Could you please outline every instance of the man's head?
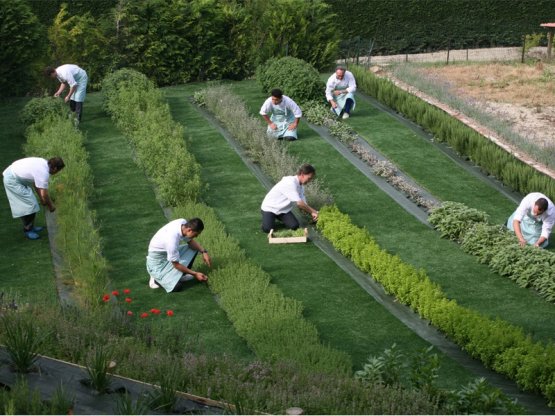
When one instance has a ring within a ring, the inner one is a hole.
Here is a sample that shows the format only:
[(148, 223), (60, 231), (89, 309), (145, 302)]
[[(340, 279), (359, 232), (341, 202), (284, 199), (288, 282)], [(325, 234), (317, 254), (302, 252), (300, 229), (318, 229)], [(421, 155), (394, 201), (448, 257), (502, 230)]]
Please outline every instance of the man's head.
[(198, 218), (193, 218), (184, 223), (181, 227), (182, 235), (189, 238), (193, 238), (199, 235), (204, 229), (204, 224), (202, 220)]
[(53, 157), (48, 160), (49, 172), (51, 174), (55, 174), (57, 173), (65, 167), (65, 163), (61, 157)]
[(312, 165), (308, 164), (305, 164), (301, 165), (297, 172), (297, 175), (299, 179), (300, 184), (302, 185), (306, 184), (311, 181), (314, 177), (316, 173), (315, 169)]
[(57, 77), (57, 74), (55, 68), (49, 66), (44, 69), (44, 74), (46, 77), (55, 78)]
[(342, 80), (343, 80), (345, 74), (346, 68), (342, 66), (338, 66), (336, 69), (335, 74), (337, 79)]
[(283, 95), (283, 93), (281, 90), (281, 89), (276, 88), (271, 90), (271, 100), (274, 105), (281, 103)]
[(544, 198), (540, 198), (535, 202), (532, 212), (533, 210), (533, 215), (537, 216), (542, 214), (547, 210), (548, 206), (548, 201)]

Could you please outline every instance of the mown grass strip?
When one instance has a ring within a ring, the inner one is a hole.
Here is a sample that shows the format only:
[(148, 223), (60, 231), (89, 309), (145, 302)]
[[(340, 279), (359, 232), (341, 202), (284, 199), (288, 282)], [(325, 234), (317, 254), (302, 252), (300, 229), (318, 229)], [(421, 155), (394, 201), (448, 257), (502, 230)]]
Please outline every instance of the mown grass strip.
[[(316, 329), (299, 314), (300, 305), (284, 296), (275, 286), (268, 284), (269, 277), (246, 259), (236, 244), (229, 244), (220, 252), (213, 253), (215, 257), (219, 255), (229, 260), (211, 273), (210, 285), (220, 290), (221, 306), (232, 320), (235, 327), (259, 356), (265, 360), (286, 359), (293, 360), (308, 370), (316, 370), (343, 374), (350, 371), (351, 363), (347, 354), (323, 345), (319, 342)], [(164, 200), (177, 208), (183, 208), (187, 212), (186, 207), (195, 202), (196, 192), (183, 192), (174, 175), (180, 172), (179, 165), (175, 165), (174, 160), (180, 158), (192, 165), (182, 168), (195, 173), (200, 167), (185, 147), (180, 126), (175, 124), (159, 90), (140, 73), (125, 70), (113, 74), (104, 80), (104, 84), (109, 86), (107, 93), (107, 107), (118, 124), (126, 129), (127, 136), (137, 150), (137, 158), (147, 171), (164, 183), (168, 192)], [(169, 151), (148, 153), (143, 150), (159, 146), (158, 141), (163, 141), (165, 149), (182, 149), (187, 153), (179, 154)], [(251, 280), (250, 285), (236, 285), (237, 270), (244, 272)], [(221, 236), (214, 241), (204, 236), (203, 245), (219, 247), (217, 242), (222, 240)], [(223, 228), (222, 223), (207, 219), (206, 228)], [(150, 125), (134, 124), (139, 117), (150, 121)], [(186, 178), (189, 183), (200, 184), (200, 178)], [(250, 286), (260, 288), (253, 300)], [(205, 206), (203, 217), (209, 218), (209, 207)], [(253, 305), (258, 305), (257, 313), (252, 314)], [(176, 195), (171, 192), (173, 187)]]
[[(171, 106), (175, 119), (184, 123), (195, 133), (191, 135), (191, 148), (202, 165), (203, 178), (209, 183), (211, 191), (202, 196), (214, 209), (231, 234), (236, 237), (249, 256), (271, 274), (273, 280), (286, 295), (301, 300), (304, 306), (304, 315), (317, 326), (321, 339), (332, 346), (350, 352), (356, 367), (362, 365), (369, 354), (377, 353), (395, 343), (407, 351), (415, 351), (426, 345), (423, 341), (388, 313), (385, 309), (372, 299), (342, 270), (313, 244), (279, 245), (268, 245), (266, 234), (260, 232), (260, 203), (266, 191), (247, 169), (239, 158), (214, 128), (207, 128), (205, 119), (194, 111), (186, 97), (194, 91), (193, 86), (171, 88), (165, 90)], [(441, 379), (443, 384), (453, 386), (470, 376), (451, 360), (443, 356)]]
[[(513, 283), (489, 270), (487, 266), (479, 264), (474, 257), (462, 252), (456, 244), (441, 239), (437, 232), (422, 225), (373, 185), (349, 163), (310, 129), (301, 122), (298, 141), (287, 145), (290, 152), (301, 158), (309, 158), (315, 163), (318, 173), (332, 193), (339, 209), (350, 216), (353, 223), (370, 231), (379, 245), (390, 253), (399, 255), (406, 263), (425, 270), (430, 278), (441, 286), (448, 298), (457, 300), (459, 304), (492, 317), (498, 317), (526, 330), (537, 340), (550, 341), (555, 333), (555, 309), (535, 294), (517, 287)], [(245, 99), (252, 113), (257, 113), (264, 96), (252, 80), (232, 84), (234, 91)]]
[[(4, 292), (7, 298), (10, 294), (23, 295), (25, 299), (31, 302), (38, 301), (45, 301), (51, 303), (57, 303), (52, 264), (48, 239), (45, 234), (40, 240), (28, 241), (23, 234), (21, 220), (12, 218), (11, 210), (3, 187), (0, 191), (0, 250), (3, 259), (0, 263), (0, 274), (2, 281), (0, 292)], [(19, 119), (19, 115), (28, 100), (23, 99), (0, 100), (0, 163), (2, 171), (13, 162), (26, 156), (23, 152), (22, 147), (25, 143), (24, 126)], [(45, 225), (44, 210), (37, 215), (36, 225)]]

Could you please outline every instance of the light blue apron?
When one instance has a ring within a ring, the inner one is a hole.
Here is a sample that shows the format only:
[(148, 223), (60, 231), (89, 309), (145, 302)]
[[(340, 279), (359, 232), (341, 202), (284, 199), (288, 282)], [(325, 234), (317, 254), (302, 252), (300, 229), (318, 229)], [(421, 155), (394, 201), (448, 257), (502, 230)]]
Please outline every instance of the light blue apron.
[[(351, 108), (351, 112), (355, 109), (356, 103), (353, 93), (347, 93), (349, 94), (344, 94), (337, 96), (333, 96), (334, 100), (337, 104), (337, 106), (334, 110), (332, 107), (332, 109), (336, 114), (338, 116), (340, 115), (344, 108), (347, 100), (349, 98), (353, 100), (353, 104)], [(347, 85), (343, 86), (342, 86), (337, 85), (334, 89), (335, 90), (345, 90), (349, 87)]]
[(3, 174), (3, 180), (5, 189), (9, 202), (13, 218), (17, 218), (32, 214), (40, 211), (40, 207), (33, 191), (34, 181), (20, 178), (12, 172), (11, 168), (7, 168)]
[[(167, 260), (167, 252), (152, 252), (151, 250), (146, 258), (146, 268), (149, 275), (155, 279), (157, 283), (161, 285), (168, 293), (173, 290), (183, 275), (183, 273), (175, 268), (172, 262)], [(196, 250), (190, 248), (187, 244), (179, 245), (178, 251), (180, 256), (179, 263), (186, 267), (190, 264), (197, 252)]]
[[(531, 213), (527, 213), (523, 218), (520, 224), (521, 233), (528, 244), (533, 245), (540, 238), (542, 229), (543, 221), (532, 216)], [(516, 214), (516, 210), (508, 220), (507, 224), (507, 228), (514, 232), (513, 221)], [(548, 245), (549, 241), (547, 239), (540, 247), (544, 248)]]
[(73, 93), (70, 99), (77, 102), (84, 102), (86, 95), (86, 89), (88, 81), (88, 77), (86, 71), (81, 69), (74, 75), (74, 79), (78, 84), (76, 89)]
[(286, 107), (284, 111), (277, 107), (272, 107), (272, 113), (269, 119), (276, 125), (277, 129), (273, 130), (270, 126), (268, 126), (267, 133), (268, 136), (275, 139), (282, 138), (286, 136), (291, 138), (297, 139), (297, 129), (291, 130), (287, 130), (291, 123), (295, 121), (295, 117), (293, 113)]

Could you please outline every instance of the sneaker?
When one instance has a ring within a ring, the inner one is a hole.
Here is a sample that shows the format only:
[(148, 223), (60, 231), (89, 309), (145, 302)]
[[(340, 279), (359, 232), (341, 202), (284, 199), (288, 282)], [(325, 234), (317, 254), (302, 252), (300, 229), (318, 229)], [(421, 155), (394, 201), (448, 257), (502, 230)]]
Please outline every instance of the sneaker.
[(46, 227), (39, 226), (37, 227), (33, 227), (33, 229), (31, 231), (35, 232), (33, 233), (38, 233), (44, 230), (45, 228)]
[(348, 119), (350, 115), (348, 114), (350, 113), (345, 113), (347, 112), (343, 113), (342, 118), (344, 119)]
[(180, 282), (185, 282), (190, 281), (195, 279), (195, 277), (193, 275), (189, 274), (185, 274), (180, 278)]
[(149, 283), (149, 287), (152, 289), (156, 289), (160, 287), (158, 283), (157, 283), (153, 277), (150, 277)]
[(31, 240), (36, 240), (40, 238), (40, 235), (35, 232), (31, 230), (32, 231), (26, 231), (24, 232), (26, 237)]

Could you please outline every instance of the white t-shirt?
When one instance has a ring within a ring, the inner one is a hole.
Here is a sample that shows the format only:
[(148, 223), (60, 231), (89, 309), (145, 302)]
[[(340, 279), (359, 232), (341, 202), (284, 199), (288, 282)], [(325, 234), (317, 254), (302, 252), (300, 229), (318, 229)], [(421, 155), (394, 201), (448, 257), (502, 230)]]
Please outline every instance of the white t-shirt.
[(286, 112), (287, 109), (292, 112), (295, 118), (302, 118), (302, 111), (298, 105), (290, 98), (287, 96), (283, 95), (280, 103), (276, 105), (272, 103), (272, 97), (267, 98), (260, 109), (260, 115), (270, 115), (273, 113), (273, 109), (276, 108), (280, 109), (282, 112)]
[(555, 207), (552, 201), (542, 193), (537, 192), (528, 194), (524, 197), (517, 209), (513, 220), (523, 221), (524, 216), (528, 215), (534, 217), (532, 211), (536, 201), (541, 198), (545, 198), (548, 202), (548, 209), (540, 215), (536, 217), (542, 221), (542, 230), (541, 235), (547, 239), (549, 238), (552, 229), (555, 222)]
[(10, 167), (13, 173), (20, 178), (34, 181), (35, 187), (43, 189), (48, 189), (48, 184), (50, 175), (49, 170), (48, 162), (46, 159), (35, 157), (31, 157), (14, 161)]
[(56, 72), (58, 80), (63, 83), (67, 83), (71, 87), (77, 84), (74, 78), (74, 76), (82, 69), (76, 65), (72, 64), (64, 64), (57, 68), (56, 67)]
[(325, 94), (328, 101), (332, 100), (334, 98), (332, 92), (338, 87), (346, 87), (346, 90), (350, 93), (354, 93), (356, 90), (356, 83), (355, 79), (353, 75), (350, 71), (345, 71), (344, 76), (342, 80), (337, 79), (336, 74), (337, 73), (333, 73), (328, 79), (326, 85), (326, 89)]
[(301, 200), (306, 202), (305, 199), (303, 186), (301, 185), (297, 176), (285, 176), (271, 189), (265, 197), (261, 205), (261, 209), (267, 212), (271, 212), (277, 215), (289, 212), (293, 207), (295, 203)]
[(166, 252), (168, 261), (172, 262), (181, 260), (180, 259), (178, 248), (181, 242), (184, 241), (189, 242), (191, 239), (187, 237), (183, 236), (181, 229), (182, 225), (187, 223), (187, 220), (183, 219), (176, 219), (163, 226), (151, 239), (148, 249), (149, 252)]

